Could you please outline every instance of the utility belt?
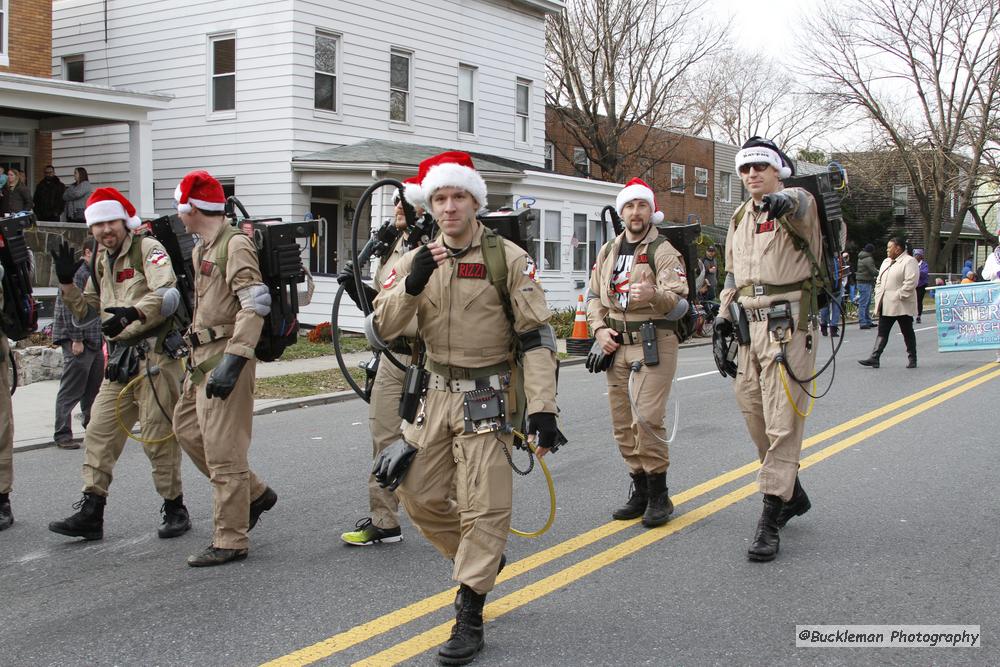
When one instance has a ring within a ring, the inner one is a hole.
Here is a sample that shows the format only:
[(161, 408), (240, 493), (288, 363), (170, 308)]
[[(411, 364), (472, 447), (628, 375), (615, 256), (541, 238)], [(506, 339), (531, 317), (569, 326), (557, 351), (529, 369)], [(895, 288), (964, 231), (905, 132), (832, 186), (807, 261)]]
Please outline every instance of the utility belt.
[[(801, 293), (801, 297), (799, 301), (791, 303), (794, 319), (798, 328), (804, 331), (808, 329), (810, 313), (818, 312), (817, 296), (812, 279), (807, 279), (799, 282), (779, 285), (757, 284), (746, 285), (737, 290), (737, 298), (754, 298), (762, 296), (772, 296)], [(761, 308), (744, 308), (748, 321), (767, 321), (770, 307)]]
[(512, 406), (517, 414), (517, 396), (510, 394), (511, 368), (509, 361), (478, 368), (466, 368), (450, 366), (427, 360), (427, 389), (464, 394), (463, 406), (464, 432), (470, 434), (475, 433), (480, 434), (507, 430)]
[[(768, 314), (772, 307), (768, 306), (759, 308), (743, 308), (749, 322), (766, 322), (768, 318)], [(790, 302), (791, 316), (796, 319), (799, 317), (801, 309), (800, 302)]]
[(220, 352), (196, 365), (192, 364), (189, 357), (186, 363), (186, 369), (193, 384), (200, 385), (211, 371), (219, 365), (223, 359), (224, 353)]
[(184, 337), (185, 342), (193, 349), (206, 345), (215, 341), (230, 338), (234, 332), (234, 325), (226, 324), (188, 332)]
[(676, 332), (678, 328), (678, 322), (661, 319), (651, 319), (643, 321), (633, 322), (627, 322), (608, 317), (607, 320), (609, 327), (621, 333), (623, 344), (630, 345), (643, 343), (641, 329), (647, 322), (652, 323), (656, 329), (667, 330)]

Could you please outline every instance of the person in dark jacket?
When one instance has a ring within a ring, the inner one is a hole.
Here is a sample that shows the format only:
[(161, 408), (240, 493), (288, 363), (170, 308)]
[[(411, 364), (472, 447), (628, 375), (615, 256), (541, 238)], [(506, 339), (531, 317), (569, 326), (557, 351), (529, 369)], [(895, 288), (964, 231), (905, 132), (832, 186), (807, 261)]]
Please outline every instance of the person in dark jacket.
[(35, 212), (38, 219), (46, 221), (59, 221), (64, 208), (63, 195), (66, 187), (56, 175), (53, 165), (46, 165), (43, 171), (43, 179), (37, 184), (34, 195)]
[(22, 172), (11, 167), (7, 172), (6, 196), (4, 197), (2, 205), (3, 209), (0, 213), (17, 213), (23, 211), (29, 211), (33, 210), (33, 202), (30, 189), (24, 181)]
[(863, 250), (859, 253), (855, 277), (858, 296), (859, 329), (871, 329), (874, 325), (869, 312), (874, 284), (878, 274), (878, 268), (873, 257), (874, 245), (870, 243), (865, 245)]

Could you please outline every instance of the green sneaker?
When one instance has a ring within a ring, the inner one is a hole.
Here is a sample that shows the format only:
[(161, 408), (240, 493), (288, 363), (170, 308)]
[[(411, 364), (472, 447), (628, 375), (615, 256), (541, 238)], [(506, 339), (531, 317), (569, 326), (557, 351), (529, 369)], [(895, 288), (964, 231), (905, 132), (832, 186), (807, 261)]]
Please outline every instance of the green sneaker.
[(368, 546), (377, 543), (394, 543), (402, 540), (401, 531), (399, 527), (388, 529), (383, 529), (374, 525), (370, 517), (359, 520), (356, 524), (356, 530), (347, 532), (341, 534), (341, 538), (345, 543), (355, 546)]

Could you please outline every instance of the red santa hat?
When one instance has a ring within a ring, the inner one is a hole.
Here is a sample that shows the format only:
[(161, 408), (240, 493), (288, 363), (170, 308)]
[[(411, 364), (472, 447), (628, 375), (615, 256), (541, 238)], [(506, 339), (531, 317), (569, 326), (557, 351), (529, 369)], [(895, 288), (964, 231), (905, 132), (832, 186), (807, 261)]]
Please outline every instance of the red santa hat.
[(95, 190), (87, 200), (85, 211), (85, 220), (88, 227), (100, 223), (116, 220), (124, 220), (127, 228), (133, 230), (141, 226), (142, 221), (136, 214), (136, 210), (130, 201), (115, 188), (107, 187), (102, 187)]
[(177, 209), (179, 213), (189, 213), (194, 207), (206, 211), (221, 211), (225, 210), (226, 197), (221, 183), (204, 170), (197, 170), (189, 173), (183, 178), (175, 189), (174, 198), (177, 202)]
[(404, 197), (412, 206), (417, 207), (426, 208), (426, 203), (424, 199), (420, 181), (418, 176), (414, 176), (403, 180), (404, 190)]
[(420, 162), (417, 178), (423, 202), (429, 202), (435, 191), (443, 187), (453, 187), (462, 189), (469, 193), (481, 207), (486, 206), (487, 196), (487, 187), (485, 182), (476, 170), (471, 158), (467, 153), (459, 151), (447, 151)]
[(652, 225), (659, 225), (665, 217), (656, 204), (655, 195), (651, 187), (641, 179), (637, 178), (629, 180), (616, 197), (616, 208), (620, 216), (625, 205), (632, 200), (639, 199), (645, 201), (649, 204), (653, 212), (651, 220)]

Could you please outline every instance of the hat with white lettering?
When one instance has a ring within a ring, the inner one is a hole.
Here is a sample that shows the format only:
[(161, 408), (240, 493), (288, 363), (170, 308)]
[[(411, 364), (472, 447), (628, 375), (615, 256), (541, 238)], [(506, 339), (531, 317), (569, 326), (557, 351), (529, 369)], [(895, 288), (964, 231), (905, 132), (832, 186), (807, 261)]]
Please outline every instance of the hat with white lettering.
[(653, 211), (651, 222), (654, 225), (658, 225), (663, 221), (664, 217), (663, 213), (659, 209), (655, 200), (655, 194), (651, 187), (641, 179), (637, 178), (629, 180), (616, 197), (616, 209), (620, 216), (623, 209), (626, 204), (632, 200), (639, 199), (647, 202)]
[(194, 208), (204, 211), (225, 211), (226, 196), (220, 182), (204, 170), (196, 170), (186, 174), (175, 189), (174, 198), (177, 203), (177, 212), (182, 213), (189, 213)]
[(476, 200), (481, 208), (487, 204), (487, 185), (476, 169), (469, 154), (459, 151), (447, 151), (438, 155), (426, 159), (420, 163), (417, 178), (423, 202), (429, 202), (437, 190), (444, 187), (453, 187), (465, 190)]
[(95, 190), (87, 200), (85, 211), (85, 220), (88, 227), (100, 223), (116, 220), (123, 220), (128, 229), (137, 229), (142, 223), (141, 219), (136, 215), (136, 210), (133, 204), (116, 189), (111, 187), (102, 187)]
[(781, 151), (773, 141), (758, 136), (754, 136), (744, 143), (741, 149), (737, 154), (735, 164), (737, 170), (743, 165), (755, 163), (766, 163), (772, 165), (778, 172), (779, 179), (785, 180), (795, 174), (794, 164), (783, 151)]

